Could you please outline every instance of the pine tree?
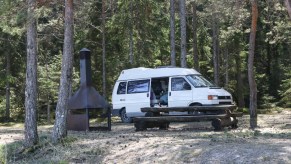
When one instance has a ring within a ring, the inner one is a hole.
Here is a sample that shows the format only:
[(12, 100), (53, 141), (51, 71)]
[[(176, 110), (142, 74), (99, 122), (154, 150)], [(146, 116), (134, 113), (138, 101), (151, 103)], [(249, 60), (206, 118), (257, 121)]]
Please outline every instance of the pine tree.
[(181, 60), (181, 67), (187, 67), (186, 52), (186, 13), (185, 0), (181, 0), (179, 1), (180, 3), (180, 18), (181, 34), (181, 58), (180, 56)]
[(250, 116), (250, 127), (253, 129), (257, 127), (257, 85), (255, 79), (254, 62), (255, 48), (256, 32), (257, 28), (258, 12), (257, 0), (253, 0), (251, 1), (252, 7), (252, 16), (251, 31), (249, 41), (249, 48), (248, 67), (248, 76), (250, 91), (250, 104), (249, 108)]
[(56, 108), (56, 118), (53, 130), (52, 137), (52, 143), (56, 143), (61, 139), (67, 136), (67, 131), (66, 122), (68, 107), (68, 101), (69, 101), (72, 79), (73, 54), (73, 0), (65, 0), (65, 23), (64, 42), (63, 51), (62, 66), (60, 84), (57, 107)]
[(24, 146), (27, 147), (31, 147), (36, 144), (38, 143), (37, 122), (36, 118), (37, 116), (37, 61), (37, 29), (36, 24), (35, 13), (36, 1), (34, 0), (27, 0), (27, 7), (28, 5), (27, 14), (28, 17), (27, 22), (27, 60), (26, 77), (25, 100), (25, 132), (24, 130), (25, 135)]

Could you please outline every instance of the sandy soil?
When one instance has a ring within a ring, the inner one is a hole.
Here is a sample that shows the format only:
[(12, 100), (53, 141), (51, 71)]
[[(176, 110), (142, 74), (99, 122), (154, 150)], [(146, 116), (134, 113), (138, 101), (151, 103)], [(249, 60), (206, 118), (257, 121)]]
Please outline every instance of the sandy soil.
[[(225, 129), (224, 131), (214, 132), (210, 122), (176, 123), (170, 124), (169, 130), (150, 129), (146, 131), (136, 132), (132, 124), (126, 124), (118, 122), (113, 123), (111, 132), (102, 131), (84, 132), (77, 132), (69, 131), (68, 135), (73, 141), (59, 145), (53, 145), (48, 142), (49, 138), (51, 126), (39, 126), (39, 135), (44, 146), (37, 151), (21, 157), (8, 158), (7, 163), (48, 163), (52, 162), (85, 163), (181, 163), (247, 163), (291, 163), (291, 111), (284, 111), (280, 113), (265, 115), (259, 115), (258, 120), (259, 128), (254, 131), (248, 129), (249, 125), (248, 116), (239, 117), (239, 128), (234, 130)], [(23, 127), (19, 126), (14, 126), (10, 127), (0, 127), (0, 145), (3, 144), (9, 145), (23, 139)]]

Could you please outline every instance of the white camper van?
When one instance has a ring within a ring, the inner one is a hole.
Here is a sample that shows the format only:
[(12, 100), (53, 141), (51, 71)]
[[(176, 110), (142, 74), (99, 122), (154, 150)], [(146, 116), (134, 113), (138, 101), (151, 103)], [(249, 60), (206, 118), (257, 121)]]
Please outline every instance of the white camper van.
[(139, 109), (143, 107), (155, 107), (159, 106), (178, 107), (192, 106), (215, 105), (219, 105), (234, 104), (230, 93), (223, 89), (214, 85), (203, 77), (200, 73), (193, 69), (173, 67), (147, 68), (141, 67), (139, 68), (135, 68), (123, 70), (115, 84), (112, 95), (112, 103), (113, 107), (112, 114), (120, 116), (123, 122), (132, 122), (132, 117), (141, 116), (145, 116)]

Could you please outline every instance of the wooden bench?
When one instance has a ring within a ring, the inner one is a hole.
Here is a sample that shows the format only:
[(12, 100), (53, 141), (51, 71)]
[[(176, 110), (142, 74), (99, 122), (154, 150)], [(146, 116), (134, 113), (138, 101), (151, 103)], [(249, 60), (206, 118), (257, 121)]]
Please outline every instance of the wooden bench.
[[(133, 120), (136, 131), (142, 131), (148, 128), (152, 128), (157, 127), (161, 129), (168, 129), (170, 122), (184, 122), (207, 121), (212, 121), (212, 125), (215, 130), (220, 130), (226, 127), (230, 126), (233, 128), (237, 128), (238, 121), (235, 117), (240, 117), (244, 114), (240, 112), (234, 112), (237, 106), (231, 105), (223, 105), (219, 106), (201, 106), (179, 107), (151, 107), (141, 108), (141, 112), (145, 112), (145, 117), (134, 117)], [(181, 115), (169, 115), (170, 112), (186, 112), (189, 114)]]

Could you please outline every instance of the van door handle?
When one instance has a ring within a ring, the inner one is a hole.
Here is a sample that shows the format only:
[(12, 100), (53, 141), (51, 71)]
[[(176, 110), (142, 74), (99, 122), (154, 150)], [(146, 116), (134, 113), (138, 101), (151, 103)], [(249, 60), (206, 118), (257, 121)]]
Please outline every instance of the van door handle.
[(149, 97), (149, 93), (147, 93), (147, 97)]
[(171, 92), (169, 92), (169, 96), (171, 96)]

